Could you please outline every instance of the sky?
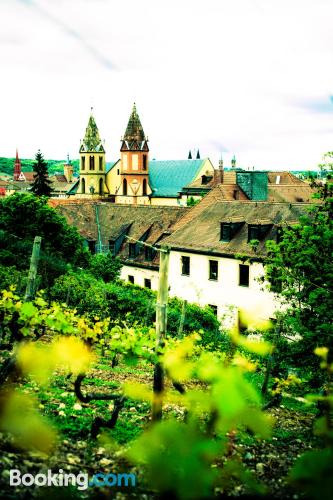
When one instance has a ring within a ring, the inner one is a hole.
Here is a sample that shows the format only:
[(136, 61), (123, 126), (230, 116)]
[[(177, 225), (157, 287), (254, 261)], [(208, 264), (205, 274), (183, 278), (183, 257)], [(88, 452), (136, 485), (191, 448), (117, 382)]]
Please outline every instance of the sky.
[(221, 153), (226, 167), (235, 153), (238, 167), (276, 169), (315, 169), (320, 162), (323, 154), (333, 150), (333, 32), (332, 28), (333, 0), (18, 0), (0, 0), (0, 156), (14, 156), (17, 147), (21, 158), (32, 158), (39, 148), (48, 159), (76, 158), (92, 107), (101, 136), (105, 141), (107, 162), (119, 158), (120, 144), (134, 101), (149, 140), (150, 158), (163, 159), (186, 159), (189, 150), (200, 150), (201, 157), (209, 157), (216, 167)]

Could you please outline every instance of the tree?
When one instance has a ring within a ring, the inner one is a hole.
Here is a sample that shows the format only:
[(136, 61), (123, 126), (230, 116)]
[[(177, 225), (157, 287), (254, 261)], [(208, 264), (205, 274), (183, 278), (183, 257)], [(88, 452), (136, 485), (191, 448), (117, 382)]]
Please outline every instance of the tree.
[(39, 149), (35, 157), (36, 162), (33, 165), (33, 169), (35, 173), (34, 177), (34, 181), (31, 190), (36, 196), (50, 196), (52, 191), (51, 182), (48, 177), (47, 163), (44, 159), (42, 154)]
[(288, 337), (293, 339), (292, 343), (285, 347), (285, 356), (290, 357), (292, 362), (297, 366), (309, 367), (313, 369), (312, 381), (318, 381), (317, 364), (314, 349), (319, 346), (328, 347), (333, 356), (333, 257), (332, 252), (333, 230), (333, 184), (328, 180), (326, 184), (321, 186), (317, 196), (321, 198), (321, 202), (313, 206), (307, 215), (301, 217), (298, 224), (290, 227), (286, 225), (283, 229), (281, 242), (277, 244), (272, 241), (268, 242), (268, 258), (266, 262), (266, 275), (271, 284), (272, 290), (279, 291), (279, 295), (288, 307), (283, 319), (284, 329), (288, 329)]
[(67, 271), (67, 265), (87, 267), (90, 260), (90, 255), (83, 245), (83, 240), (75, 227), (69, 225), (65, 219), (55, 211), (52, 207), (48, 206), (46, 197), (38, 197), (25, 193), (17, 193), (0, 200), (0, 265), (7, 267), (12, 266), (19, 270), (26, 270), (29, 265), (29, 259), (35, 235), (42, 236), (42, 247), (39, 271), (42, 276), (42, 286), (50, 286), (54, 279)]
[(115, 281), (119, 278), (122, 264), (119, 258), (115, 257), (114, 258), (110, 252), (106, 254), (96, 254), (91, 257), (89, 268), (91, 274), (97, 278), (103, 279), (106, 283)]

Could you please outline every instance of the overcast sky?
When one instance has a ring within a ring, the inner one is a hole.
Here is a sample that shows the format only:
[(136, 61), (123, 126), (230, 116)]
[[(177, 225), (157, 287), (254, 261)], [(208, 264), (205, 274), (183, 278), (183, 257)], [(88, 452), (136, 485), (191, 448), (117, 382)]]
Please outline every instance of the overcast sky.
[(315, 168), (325, 152), (333, 150), (333, 0), (18, 0), (0, 0), (0, 88), (0, 156), (14, 156), (17, 147), (22, 158), (33, 157), (39, 147), (46, 158), (63, 159), (68, 154), (76, 159), (92, 105), (101, 136), (105, 141), (107, 160), (119, 158), (120, 138), (124, 132), (134, 100), (151, 147), (151, 159), (186, 159), (189, 149), (199, 148), (202, 157), (209, 156), (216, 165), (221, 152), (227, 167), (234, 153), (239, 166), (263, 168)]

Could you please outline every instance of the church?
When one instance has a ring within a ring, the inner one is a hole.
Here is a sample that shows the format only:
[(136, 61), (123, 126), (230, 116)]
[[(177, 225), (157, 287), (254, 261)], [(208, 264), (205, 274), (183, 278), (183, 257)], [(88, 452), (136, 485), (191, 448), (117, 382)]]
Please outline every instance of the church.
[(166, 161), (150, 160), (149, 155), (148, 139), (144, 132), (136, 107), (135, 102), (124, 135), (121, 139), (120, 159), (114, 163), (108, 164), (105, 159), (105, 149), (93, 114), (90, 115), (84, 138), (81, 142), (79, 153), (80, 161), (79, 179), (68, 193), (72, 197), (79, 199), (101, 199), (119, 204), (144, 205), (164, 205), (173, 206), (186, 205), (187, 197), (182, 190), (188, 185), (203, 178), (212, 178), (214, 174), (214, 167), (208, 158), (204, 159), (170, 160)]

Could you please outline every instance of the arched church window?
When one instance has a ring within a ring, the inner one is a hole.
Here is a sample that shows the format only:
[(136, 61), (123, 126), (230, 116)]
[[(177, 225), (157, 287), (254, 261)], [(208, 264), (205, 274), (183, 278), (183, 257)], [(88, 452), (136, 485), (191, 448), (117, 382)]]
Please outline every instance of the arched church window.
[(90, 170), (95, 170), (95, 163), (94, 159), (95, 160), (94, 156), (90, 156), (89, 159), (89, 166)]
[(127, 181), (125, 178), (123, 181), (123, 195), (127, 195)]

